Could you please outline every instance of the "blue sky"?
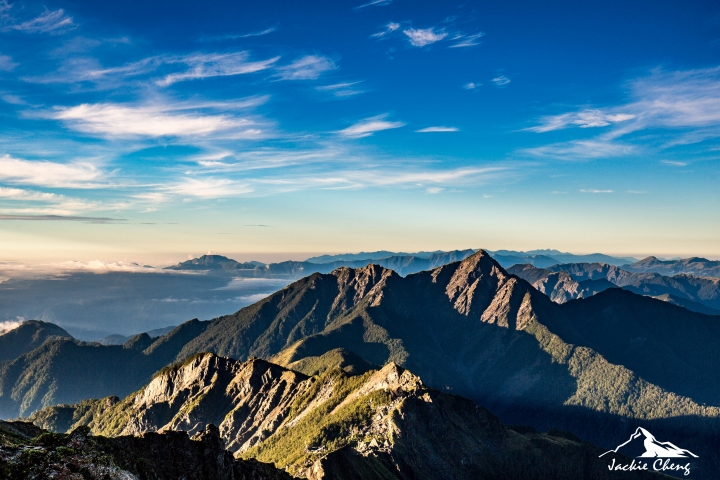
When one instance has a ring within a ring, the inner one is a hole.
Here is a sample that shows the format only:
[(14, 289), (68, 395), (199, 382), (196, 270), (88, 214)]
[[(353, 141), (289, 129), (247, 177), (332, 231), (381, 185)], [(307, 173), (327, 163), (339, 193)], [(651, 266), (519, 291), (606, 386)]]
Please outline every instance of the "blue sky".
[(123, 260), (168, 263), (212, 250), (243, 259), (301, 258), (304, 254), (384, 249), (408, 251), (478, 247), (517, 249), (554, 248), (576, 252), (720, 256), (720, 6), (715, 2), (413, 2), (401, 0), (357, 1), (170, 2), (6, 1), (0, 6), (0, 261)]

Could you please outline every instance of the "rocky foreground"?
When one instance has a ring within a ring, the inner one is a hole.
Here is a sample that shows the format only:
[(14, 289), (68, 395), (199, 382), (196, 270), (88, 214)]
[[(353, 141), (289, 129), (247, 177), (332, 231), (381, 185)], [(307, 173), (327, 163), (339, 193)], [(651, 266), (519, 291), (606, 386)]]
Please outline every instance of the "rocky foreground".
[(272, 466), (252, 460), (238, 460), (224, 449), (216, 427), (208, 426), (205, 431), (190, 438), (186, 432), (149, 433), (141, 436), (110, 438), (91, 436), (88, 427), (80, 427), (68, 435), (51, 433), (24, 422), (0, 422), (0, 478), (8, 480), (48, 479), (157, 480), (290, 480), (290, 476)]

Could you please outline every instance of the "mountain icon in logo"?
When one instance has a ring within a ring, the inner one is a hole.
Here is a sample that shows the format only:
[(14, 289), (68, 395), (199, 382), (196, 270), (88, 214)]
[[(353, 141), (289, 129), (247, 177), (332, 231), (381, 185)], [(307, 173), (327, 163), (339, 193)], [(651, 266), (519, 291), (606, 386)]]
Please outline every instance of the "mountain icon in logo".
[(630, 436), (629, 440), (621, 444), (617, 447), (602, 454), (601, 457), (610, 453), (621, 453), (628, 456), (640, 458), (698, 458), (698, 456), (688, 450), (680, 448), (669, 442), (660, 442), (648, 431), (639, 426), (634, 433)]

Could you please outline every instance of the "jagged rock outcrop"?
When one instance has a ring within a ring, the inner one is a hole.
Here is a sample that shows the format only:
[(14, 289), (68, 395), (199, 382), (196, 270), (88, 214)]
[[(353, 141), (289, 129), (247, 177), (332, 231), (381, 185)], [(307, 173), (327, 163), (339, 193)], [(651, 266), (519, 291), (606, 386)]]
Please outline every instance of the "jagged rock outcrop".
[[(603, 450), (570, 437), (557, 434), (521, 433), (505, 427), (497, 417), (469, 400), (427, 388), (419, 377), (393, 363), (379, 370), (353, 376), (336, 367), (317, 377), (307, 377), (262, 360), (253, 359), (243, 363), (207, 353), (164, 371), (142, 390), (97, 415), (89, 424), (93, 432), (120, 436), (120, 444), (176, 437), (175, 430), (185, 430), (217, 449), (224, 444), (239, 457), (272, 463), (294, 475), (314, 479), (358, 478), (437, 479), (488, 479), (579, 478), (590, 472), (597, 479), (611, 478), (604, 461), (598, 458)], [(208, 423), (224, 418), (219, 429)], [(656, 478), (646, 473), (631, 478)], [(227, 457), (218, 457), (227, 466)], [(164, 432), (163, 436), (147, 432)], [(121, 436), (130, 433), (137, 437)]]

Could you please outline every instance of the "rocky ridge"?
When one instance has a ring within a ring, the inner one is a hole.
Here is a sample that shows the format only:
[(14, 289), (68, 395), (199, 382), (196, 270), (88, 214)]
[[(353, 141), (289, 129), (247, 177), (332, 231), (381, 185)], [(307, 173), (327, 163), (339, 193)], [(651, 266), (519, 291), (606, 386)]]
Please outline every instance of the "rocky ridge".
[[(114, 436), (132, 434), (146, 437), (152, 432), (166, 432), (183, 429), (194, 435), (204, 431), (208, 423), (222, 419), (218, 433), (236, 457), (272, 463), (295, 476), (316, 479), (358, 478), (435, 479), (477, 478), (500, 479), (578, 478), (590, 471), (598, 479), (611, 478), (604, 461), (597, 458), (603, 451), (566, 434), (520, 433), (504, 426), (497, 417), (466, 399), (427, 388), (419, 377), (393, 363), (377, 370), (353, 376), (336, 367), (317, 377), (308, 377), (258, 359), (241, 362), (207, 353), (161, 373), (143, 389), (95, 416), (88, 424), (93, 433)], [(627, 478), (656, 478), (652, 473)]]

